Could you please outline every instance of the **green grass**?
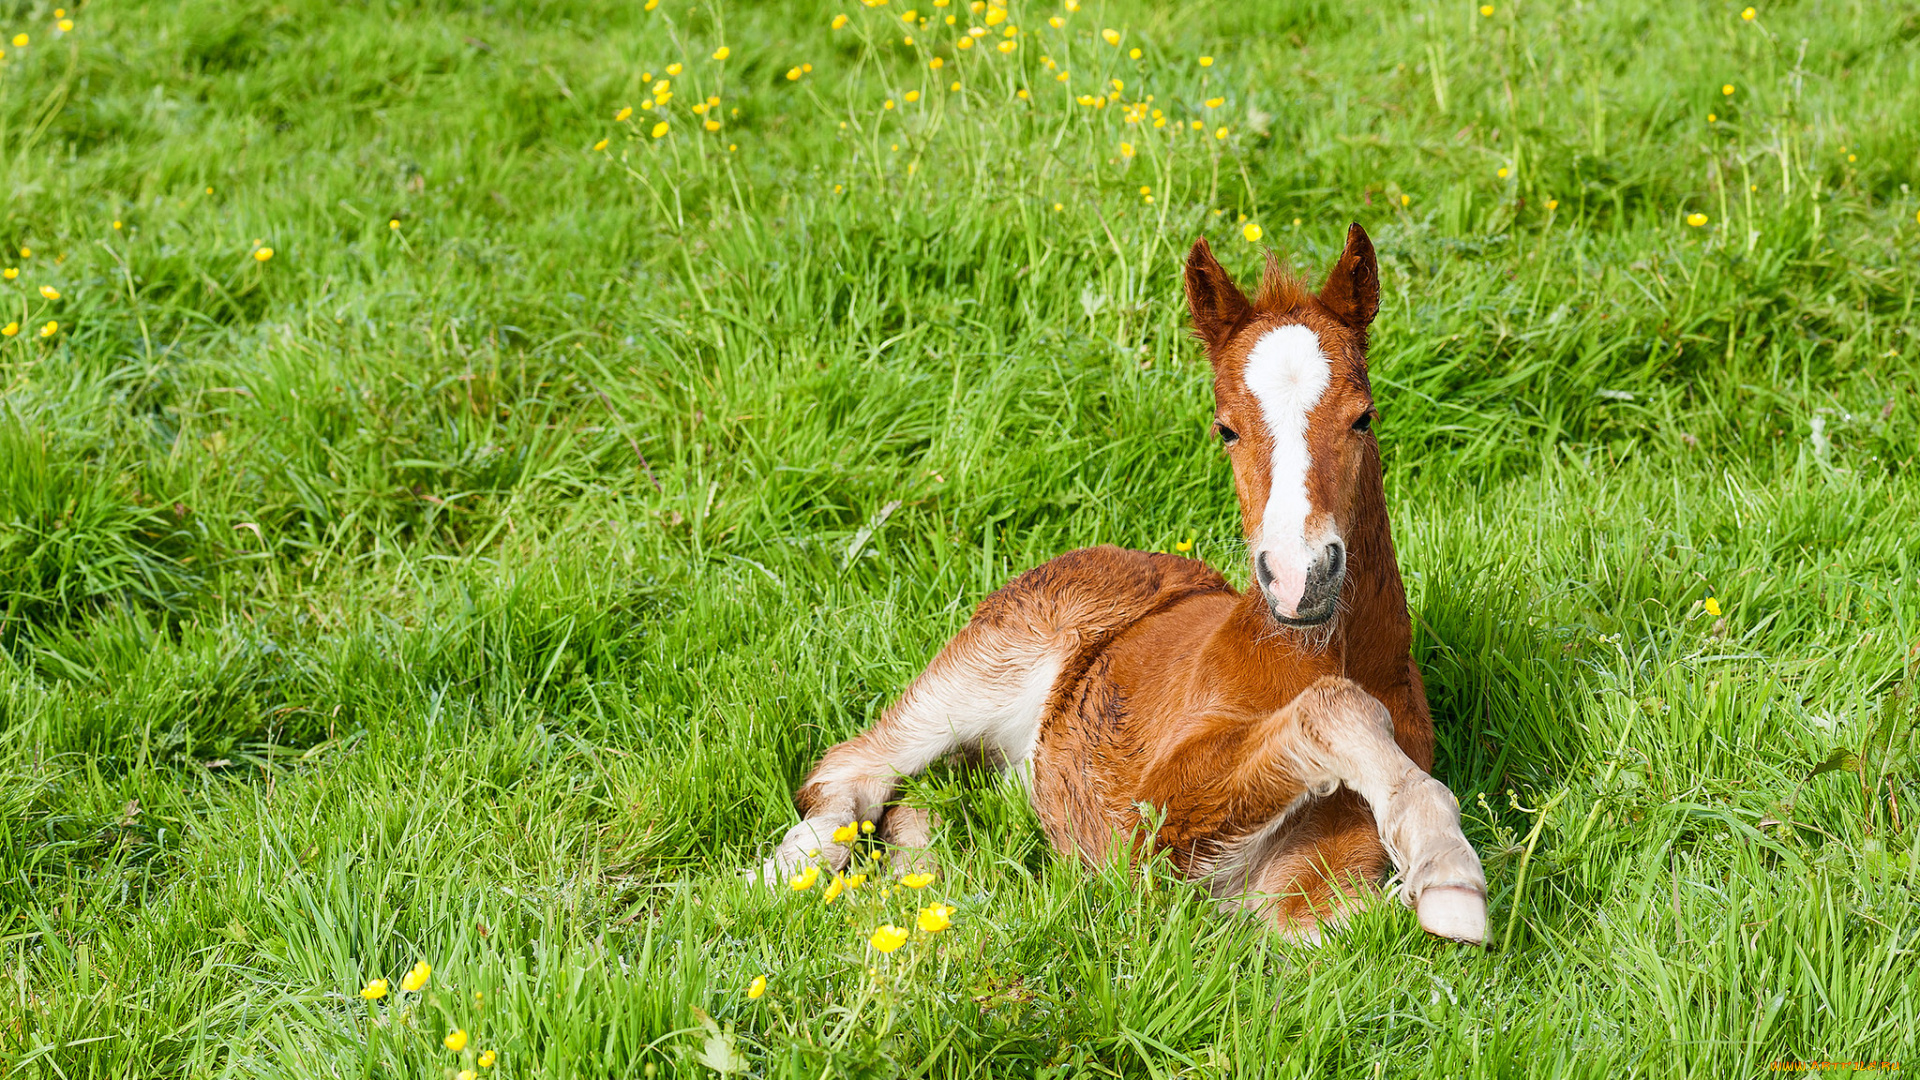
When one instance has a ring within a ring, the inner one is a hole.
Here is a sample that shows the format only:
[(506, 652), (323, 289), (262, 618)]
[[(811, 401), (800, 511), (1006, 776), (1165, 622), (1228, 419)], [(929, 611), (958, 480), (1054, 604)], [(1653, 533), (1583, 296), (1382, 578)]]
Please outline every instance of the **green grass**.
[[(904, 7), (793, 5), (181, 3), (81, 7), (67, 36), (39, 1), (5, 7), (0, 113), (8, 256), (0, 387), (0, 1072), (25, 1076), (444, 1076), (492, 1048), (499, 1078), (700, 1074), (736, 1063), (761, 1076), (1760, 1076), (1772, 1062), (1920, 1058), (1916, 733), (1920, 654), (1920, 342), (1920, 16), (1900, 4), (1791, 2), (1744, 22), (1737, 4), (1392, 4), (1016, 5), (1017, 51), (956, 50), (957, 3), (902, 45)], [(1321, 274), (1354, 219), (1376, 239), (1385, 295), (1372, 355), (1392, 511), (1448, 781), (1488, 867), (1496, 948), (1472, 952), (1422, 936), (1408, 911), (1383, 905), (1319, 951), (1289, 946), (1154, 869), (1089, 874), (1052, 853), (1016, 791), (963, 769), (937, 769), (911, 791), (943, 815), (934, 895), (957, 905), (954, 930), (878, 961), (864, 939), (903, 899), (757, 893), (736, 879), (792, 820), (790, 790), (823, 749), (867, 724), (990, 590), (1037, 561), (1096, 542), (1194, 551), (1244, 579), (1227, 465), (1208, 437), (1209, 373), (1183, 327), (1179, 256), (1203, 232), (1248, 280), (1266, 244)], [(615, 119), (676, 61), (669, 134)], [(424, 996), (399, 993), (399, 976), (424, 957), (435, 969)], [(355, 993), (378, 976), (397, 989), (373, 1011)], [(463, 1058), (439, 1045), (453, 1025), (473, 1033)], [(717, 94), (715, 134), (687, 106)]]

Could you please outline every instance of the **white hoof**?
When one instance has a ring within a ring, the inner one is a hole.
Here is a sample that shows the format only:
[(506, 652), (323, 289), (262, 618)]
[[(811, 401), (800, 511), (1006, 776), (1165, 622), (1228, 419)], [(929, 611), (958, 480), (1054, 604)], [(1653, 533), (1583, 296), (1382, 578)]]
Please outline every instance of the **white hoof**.
[(1419, 895), (1416, 905), (1417, 916), (1423, 929), (1434, 935), (1469, 944), (1485, 944), (1487, 928), (1487, 905), (1484, 893), (1465, 887), (1448, 885), (1428, 888)]
[(755, 877), (765, 886), (776, 889), (789, 885), (792, 878), (803, 873), (810, 867), (817, 867), (830, 872), (837, 872), (846, 866), (850, 858), (850, 847), (831, 841), (831, 829), (817, 828), (809, 821), (802, 821), (788, 831), (756, 875), (750, 871), (748, 876)]

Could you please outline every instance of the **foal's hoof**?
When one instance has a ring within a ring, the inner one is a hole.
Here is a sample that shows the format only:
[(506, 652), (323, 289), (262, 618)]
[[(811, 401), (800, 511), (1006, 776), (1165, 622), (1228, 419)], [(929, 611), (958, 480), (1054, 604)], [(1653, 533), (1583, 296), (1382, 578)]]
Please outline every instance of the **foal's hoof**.
[(1449, 885), (1431, 887), (1420, 893), (1416, 907), (1417, 917), (1423, 929), (1434, 935), (1469, 944), (1485, 944), (1487, 924), (1487, 905), (1484, 893), (1466, 887)]

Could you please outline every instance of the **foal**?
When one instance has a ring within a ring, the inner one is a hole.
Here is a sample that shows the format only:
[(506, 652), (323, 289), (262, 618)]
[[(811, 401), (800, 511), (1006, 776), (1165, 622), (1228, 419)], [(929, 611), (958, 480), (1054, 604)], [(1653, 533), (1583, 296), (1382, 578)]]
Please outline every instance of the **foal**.
[(1197, 337), (1205, 344), (1215, 377), (1215, 430), (1231, 460), (1255, 586), (1243, 595), (1198, 560), (1108, 547), (1070, 551), (997, 590), (870, 730), (830, 749), (795, 796), (803, 820), (786, 834), (762, 871), (771, 883), (816, 859), (838, 871), (851, 855), (831, 834), (850, 821), (877, 820), (882, 841), (924, 847), (929, 827), (926, 812), (888, 803), (901, 780), (955, 750), (1030, 769), (1030, 800), (1055, 847), (1093, 864), (1140, 835), (1145, 803), (1161, 822), (1150, 840), (1183, 874), (1292, 933), (1316, 940), (1394, 867), (1402, 877), (1401, 895), (1430, 933), (1477, 944), (1485, 938), (1485, 878), (1449, 790), (1432, 776), (1433, 728), (1420, 675), (1410, 656), (1411, 624), (1387, 521), (1366, 356), (1367, 332), (1380, 304), (1376, 258), (1364, 229), (1352, 224), (1342, 256), (1317, 296), (1269, 261), (1258, 296), (1249, 303), (1201, 238), (1188, 256), (1184, 283)]

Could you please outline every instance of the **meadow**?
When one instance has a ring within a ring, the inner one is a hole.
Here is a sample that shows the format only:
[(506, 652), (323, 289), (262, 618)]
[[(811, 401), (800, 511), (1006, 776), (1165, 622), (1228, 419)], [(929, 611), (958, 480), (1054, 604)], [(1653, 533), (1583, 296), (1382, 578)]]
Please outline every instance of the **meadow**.
[[(1920, 735), (1920, 315), (1920, 10), (1867, 0), (1422, 3), (848, 0), (94, 2), (76, 9), (0, 4), (0, 163), (7, 183), (0, 351), (0, 1075), (31, 1077), (1761, 1076), (1783, 1063), (1920, 1060)], [(791, 789), (824, 749), (869, 723), (992, 588), (1059, 552), (1100, 543), (1190, 553), (1247, 578), (1227, 462), (1210, 435), (1210, 373), (1186, 330), (1179, 260), (1200, 234), (1250, 283), (1267, 248), (1319, 276), (1357, 219), (1381, 251), (1383, 303), (1371, 350), (1389, 501), (1448, 782), (1489, 872), (1493, 942), (1483, 951), (1441, 943), (1387, 903), (1317, 950), (1282, 941), (1150, 865), (1086, 871), (1051, 852), (1017, 789), (966, 767), (936, 769), (908, 791), (941, 816), (932, 885), (765, 891), (740, 880), (794, 819)], [(914, 928), (916, 907), (952, 904), (950, 929)], [(897, 952), (869, 944), (883, 923), (912, 930)]]

